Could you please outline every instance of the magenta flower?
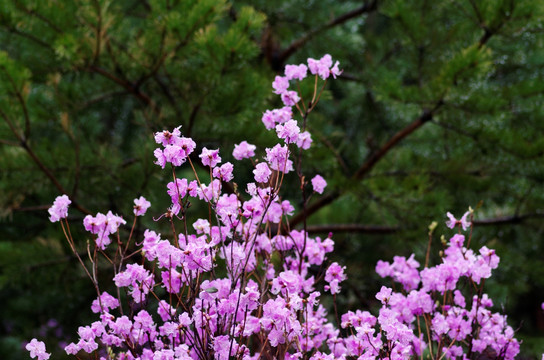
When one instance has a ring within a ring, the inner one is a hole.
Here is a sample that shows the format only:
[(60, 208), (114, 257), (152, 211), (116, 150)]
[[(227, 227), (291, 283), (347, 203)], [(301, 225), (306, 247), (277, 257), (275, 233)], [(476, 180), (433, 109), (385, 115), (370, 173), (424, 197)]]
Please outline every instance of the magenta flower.
[(215, 150), (204, 147), (201, 154), (199, 156), (201, 159), (203, 165), (206, 166), (214, 167), (219, 163), (221, 162), (221, 158), (219, 155), (219, 149), (215, 149)]
[(103, 311), (107, 312), (111, 309), (115, 309), (119, 306), (119, 302), (117, 298), (115, 298), (108, 293), (107, 292), (103, 292), (99, 299), (95, 299), (92, 303), (91, 309), (94, 313), (98, 313)]
[(300, 97), (299, 97), (297, 92), (295, 91), (287, 91), (287, 90), (281, 94), (281, 98), (283, 103), (287, 106), (293, 106), (299, 102), (300, 101)]
[(279, 94), (281, 94), (285, 92), (289, 86), (289, 82), (287, 78), (286, 77), (276, 76), (274, 81), (272, 85), (274, 89), (274, 93)]
[(446, 221), (446, 226), (452, 229), (456, 226), (455, 225), (459, 224), (462, 226), (463, 230), (467, 230), (471, 225), (471, 223), (467, 218), (470, 214), (470, 212), (468, 211), (464, 213), (464, 214), (460, 220), (458, 220), (449, 212), (447, 212), (448, 221)]
[(266, 110), (262, 117), (262, 121), (265, 126), (265, 128), (269, 130), (275, 128), (276, 124), (281, 124), (286, 122), (292, 119), (292, 110), (290, 106), (285, 106), (280, 109)]
[(233, 157), (237, 160), (241, 160), (245, 158), (250, 158), (254, 156), (255, 156), (255, 154), (256, 146), (248, 143), (247, 141), (243, 141), (239, 144), (235, 145), (235, 147), (233, 151)]
[(320, 76), (324, 80), (329, 77), (331, 73), (332, 59), (330, 55), (326, 53), (320, 60), (316, 60), (311, 58), (308, 59), (308, 66), (311, 74)]
[(296, 141), (296, 145), (300, 148), (304, 149), (305, 150), (309, 149), (312, 143), (312, 140), (311, 135), (308, 131), (304, 131), (299, 134), (297, 139)]
[(305, 64), (302, 64), (298, 65), (286, 65), (285, 68), (285, 77), (289, 80), (297, 79), (301, 81), (302, 80), (307, 76), (307, 72), (308, 68)]
[(391, 297), (392, 293), (392, 289), (385, 286), (382, 286), (380, 291), (377, 293), (375, 297), (382, 302), (382, 304), (386, 305)]
[(327, 185), (327, 183), (322, 176), (318, 175), (316, 175), (311, 181), (313, 188), (314, 191), (320, 194), (322, 194), (324, 190), (324, 189)]
[(152, 204), (148, 201), (142, 196), (141, 195), (139, 199), (134, 199), (135, 206), (134, 204), (134, 212), (135, 216), (143, 216), (151, 205)]
[(255, 176), (255, 180), (260, 183), (264, 183), (268, 182), (268, 180), (272, 172), (271, 171), (266, 163), (259, 163), (253, 171), (253, 172)]
[(344, 281), (347, 277), (344, 273), (345, 267), (340, 266), (338, 263), (334, 262), (329, 267), (326, 272), (325, 281), (330, 284), (325, 286), (325, 290), (329, 290), (332, 294), (336, 294), (340, 292), (341, 287), (339, 286), (340, 282)]
[(50, 355), (50, 354), (46, 352), (45, 344), (43, 342), (36, 340), (38, 339), (33, 338), (30, 343), (27, 344), (25, 348), (30, 352), (30, 357), (33, 358), (37, 358), (37, 360), (45, 360), (49, 359)]
[(232, 163), (228, 162), (226, 162), (226, 163), (220, 166), (213, 169), (213, 176), (225, 182), (228, 182), (233, 179), (233, 167)]
[(276, 126), (276, 130), (278, 138), (284, 139), (286, 143), (292, 143), (297, 141), (299, 136), (300, 130), (298, 126), (297, 121), (293, 120), (289, 120), (284, 124), (280, 124)]
[(56, 222), (63, 218), (66, 218), (68, 214), (68, 207), (71, 202), (67, 195), (63, 195), (57, 197), (51, 207), (48, 211), (50, 215), (50, 222)]
[(176, 141), (176, 139), (180, 137), (181, 133), (179, 129), (182, 127), (180, 126), (175, 128), (172, 132), (165, 130), (161, 132), (157, 132), (154, 137), (157, 144), (161, 144), (166, 147), (168, 145), (173, 145)]
[(335, 78), (341, 74), (344, 71), (339, 69), (339, 63), (337, 60), (334, 66), (333, 66), (331, 70), (331, 74), (332, 74), (334, 79), (337, 79)]

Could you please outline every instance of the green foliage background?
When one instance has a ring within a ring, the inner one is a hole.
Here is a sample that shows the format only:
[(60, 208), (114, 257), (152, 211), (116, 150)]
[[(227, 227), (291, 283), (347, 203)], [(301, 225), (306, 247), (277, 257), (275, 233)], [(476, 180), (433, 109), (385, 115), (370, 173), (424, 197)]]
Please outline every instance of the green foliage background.
[[(92, 319), (88, 306), (95, 296), (57, 226), (48, 223), (46, 210), (58, 194), (67, 193), (74, 201), (70, 214), (80, 251), (85, 252), (88, 236), (76, 227), (87, 213), (114, 211), (130, 219), (132, 199), (144, 194), (153, 204), (152, 215), (157, 217), (166, 207), (165, 184), (170, 175), (153, 164), (153, 132), (182, 125), (182, 132), (202, 146), (221, 148), (223, 159), (229, 159), (233, 145), (245, 139), (262, 147), (273, 144), (274, 135), (265, 131), (260, 120), (263, 111), (280, 105), (269, 84), (287, 63), (297, 63), (329, 53), (342, 64), (343, 76), (329, 83), (318, 109), (308, 121), (315, 142), (304, 163), (307, 177), (319, 172), (329, 181), (326, 195), (312, 199), (308, 230), (324, 234), (334, 230), (338, 259), (347, 265), (350, 279), (341, 305), (345, 308), (374, 306), (373, 294), (380, 284), (373, 270), (376, 260), (414, 253), (422, 260), (427, 241), (427, 226), (434, 220), (440, 222), (433, 249), (439, 251), (439, 234), (452, 235), (444, 225), (446, 210), (459, 216), (470, 206), (477, 208), (473, 244), (496, 248), (502, 262), (488, 289), (524, 340), (522, 356), (535, 358), (544, 351), (544, 318), (539, 304), (544, 300), (543, 247), (544, 168), (543, 73), (544, 59), (543, 2), (528, 0), (415, 0), (335, 1), (105, 0), (34, 1), (8, 0), (0, 2), (0, 304), (0, 357), (12, 359), (26, 358), (20, 343), (40, 334), (53, 341), (73, 341), (77, 326)], [(294, 177), (287, 190), (290, 199), (301, 198)], [(138, 225), (138, 231), (157, 225), (149, 218)], [(250, 177), (237, 176), (236, 182), (243, 185)], [(248, 164), (234, 164), (251, 174)]]

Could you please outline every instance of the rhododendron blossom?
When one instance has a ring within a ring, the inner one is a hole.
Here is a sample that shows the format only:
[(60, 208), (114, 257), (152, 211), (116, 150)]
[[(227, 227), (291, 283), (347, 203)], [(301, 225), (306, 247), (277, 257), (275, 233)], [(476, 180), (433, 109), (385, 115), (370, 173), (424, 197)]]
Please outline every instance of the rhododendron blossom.
[[(357, 308), (340, 315), (335, 302), (348, 275), (347, 268), (327, 258), (334, 248), (333, 233), (323, 239), (308, 232), (306, 227), (294, 228), (289, 225), (289, 216), (324, 192), (327, 183), (320, 174), (312, 178), (313, 195), (302, 202), (283, 199), (283, 177), (297, 177), (303, 194), (307, 181), (300, 164), (312, 141), (305, 124), (315, 104), (303, 110), (299, 102), (308, 103), (290, 83), (310, 78), (313, 84), (340, 75), (339, 63), (326, 54), (320, 60), (308, 59), (307, 64), (287, 65), (283, 76), (277, 76), (272, 85), (273, 93), (279, 95), (284, 105), (281, 109), (266, 110), (261, 119), (267, 130), (274, 129), (277, 143), (258, 152), (256, 146), (243, 141), (233, 147), (232, 157), (237, 160), (251, 158), (253, 178), (247, 185), (232, 184), (235, 167), (229, 162), (220, 165), (219, 149), (202, 148), (199, 158), (207, 171), (196, 173), (188, 156), (198, 147), (193, 140), (183, 136), (180, 127), (155, 133), (154, 139), (159, 146), (154, 153), (157, 165), (164, 169), (169, 162), (173, 170), (164, 192), (167, 207), (157, 219), (168, 230), (160, 234), (151, 229), (125, 232), (121, 227), (127, 221), (110, 211), (86, 216), (82, 225), (93, 235), (94, 247), (85, 261), (78, 257), (97, 294), (90, 307), (99, 319), (88, 325), (79, 327), (76, 340), (64, 347), (66, 353), (81, 358), (140, 360), (166, 360), (353, 359), (465, 359), (469, 356), (513, 360), (519, 352), (519, 343), (505, 316), (492, 310), (493, 303), (484, 291), (484, 282), (499, 265), (499, 256), (484, 245), (477, 251), (467, 247), (470, 243), (460, 231), (445, 242), (438, 264), (421, 266), (414, 256), (394, 256), (392, 261), (379, 261), (375, 268), (379, 276), (390, 278), (391, 287), (384, 286), (369, 302), (377, 306), (375, 313)], [(60, 196), (50, 211), (52, 222), (66, 217), (68, 199)], [(26, 347), (32, 357), (48, 360), (44, 344), (34, 339)], [(102, 264), (108, 264), (108, 271), (101, 272), (100, 280), (109, 277), (117, 291), (104, 292), (96, 274)], [(448, 212), (448, 227), (459, 225), (464, 231), (472, 226), (466, 213), (459, 222)], [(150, 205), (144, 197), (134, 200), (134, 216), (143, 216)], [(206, 210), (204, 218), (192, 219), (189, 206), (193, 203)], [(76, 256), (78, 241), (67, 231), (68, 240)], [(319, 100), (323, 87), (314, 86), (313, 99)], [(330, 314), (324, 303), (332, 303), (335, 311)]]
[(50, 222), (56, 222), (63, 218), (66, 218), (68, 214), (68, 207), (71, 202), (67, 195), (57, 196), (52, 206), (48, 211), (50, 215)]

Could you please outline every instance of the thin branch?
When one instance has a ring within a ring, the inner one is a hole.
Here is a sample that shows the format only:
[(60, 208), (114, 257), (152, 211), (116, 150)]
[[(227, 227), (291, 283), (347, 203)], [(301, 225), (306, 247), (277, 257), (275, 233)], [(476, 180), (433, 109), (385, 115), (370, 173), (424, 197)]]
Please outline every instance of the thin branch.
[[(310, 225), (306, 228), (308, 233), (353, 233), (376, 234), (394, 234), (402, 229), (398, 226), (367, 225), (361, 224), (326, 224), (324, 225)], [(473, 221), (473, 225), (477, 227), (483, 226), (508, 225), (512, 225), (521, 224), (527, 220), (540, 218), (544, 218), (544, 213), (530, 213), (526, 214), (506, 216), (476, 220)]]
[(394, 147), (405, 138), (423, 125), (432, 119), (437, 110), (443, 106), (444, 104), (443, 100), (439, 100), (431, 110), (426, 110), (414, 121), (390, 138), (378, 151), (373, 153), (361, 166), (351, 178), (359, 180), (369, 173), (376, 163), (380, 160)]
[(1, 139), (0, 140), (0, 144), (2, 144), (12, 146), (19, 146), (21, 145), (17, 142), (9, 140)]
[(30, 135), (30, 119), (26, 103), (21, 92), (10, 73), (3, 67), (1, 67), (9, 81), (22, 108), (25, 122), (24, 139), (28, 139)]
[(111, 80), (126, 89), (130, 93), (134, 95), (146, 105), (149, 106), (156, 115), (160, 116), (160, 110), (152, 99), (146, 94), (140, 91), (140, 90), (136, 85), (129, 81), (118, 77), (104, 69), (96, 65), (92, 65), (88, 67), (87, 66), (86, 70), (97, 73)]
[(7, 30), (12, 33), (28, 39), (41, 46), (51, 51), (55, 51), (54, 50), (49, 44), (42, 40), (28, 33), (23, 32), (13, 27), (8, 27)]
[(528, 214), (505, 216), (478, 220), (474, 220), (473, 223), (476, 226), (490, 226), (497, 225), (518, 224), (522, 223), (526, 220), (538, 218), (544, 218), (544, 213), (528, 213)]
[(27, 8), (18, 1), (16, 1), (16, 5), (19, 10), (21, 10), (29, 15), (33, 16), (41, 20), (57, 33), (63, 33), (62, 29), (57, 26), (50, 20), (35, 10)]
[[(38, 157), (30, 147), (27, 142), (25, 138), (18, 132), (9, 118), (6, 113), (4, 113), (0, 108), (0, 115), (6, 122), (19, 142), (19, 146), (23, 148), (42, 172), (46, 175), (61, 194), (69, 194), (63, 187), (54, 175), (45, 165)], [(73, 206), (83, 213), (90, 214), (90, 211), (80, 205), (75, 201), (73, 201)]]
[(333, 27), (344, 23), (351, 19), (366, 13), (376, 10), (378, 6), (378, 0), (375, 0), (368, 2), (358, 8), (341, 15), (340, 16), (317, 28), (311, 30), (294, 41), (273, 60), (275, 64), (283, 64), (288, 58), (305, 44), (317, 35), (322, 32)]
[[(426, 110), (414, 121), (391, 137), (380, 149), (372, 154), (360, 167), (352, 176), (352, 180), (360, 180), (366, 176), (383, 157), (401, 141), (416, 130), (429, 121), (432, 120), (433, 116), (444, 103), (442, 100), (439, 100), (431, 110)], [(337, 190), (322, 197), (317, 201), (310, 205), (306, 210), (306, 214), (300, 213), (291, 218), (290, 227), (292, 228), (304, 220), (305, 215), (307, 217), (336, 200), (342, 193)]]
[(400, 228), (396, 226), (367, 225), (357, 224), (327, 224), (323, 225), (311, 225), (307, 226), (307, 232), (310, 233), (354, 233), (377, 234), (389, 234), (394, 233), (400, 230)]

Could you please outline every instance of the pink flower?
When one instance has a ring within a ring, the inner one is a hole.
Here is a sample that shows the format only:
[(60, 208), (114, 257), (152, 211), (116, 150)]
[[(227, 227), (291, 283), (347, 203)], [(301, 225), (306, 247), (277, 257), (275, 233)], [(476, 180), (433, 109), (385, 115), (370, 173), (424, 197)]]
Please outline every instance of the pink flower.
[(262, 117), (262, 121), (265, 126), (265, 128), (269, 130), (275, 128), (276, 124), (282, 124), (292, 119), (292, 110), (290, 106), (285, 106), (280, 109), (266, 110)]
[(117, 298), (115, 298), (108, 293), (107, 292), (103, 292), (99, 299), (95, 299), (92, 303), (91, 309), (94, 313), (98, 313), (102, 311), (108, 312), (110, 309), (114, 309), (118, 307), (119, 306), (119, 302)]
[(254, 156), (255, 156), (255, 152), (256, 146), (251, 144), (247, 143), (247, 141), (243, 141), (239, 144), (235, 145), (235, 147), (233, 151), (233, 157), (237, 160), (241, 160), (245, 158), (250, 158)]
[(166, 130), (159, 132), (155, 133), (155, 140), (157, 144), (161, 144), (164, 146), (171, 145), (175, 144), (177, 137), (178, 139), (181, 134), (179, 129), (182, 127), (180, 126), (174, 129), (172, 133)]
[(266, 154), (265, 160), (269, 163), (271, 169), (281, 171), (287, 173), (292, 170), (293, 170), (293, 166), (292, 161), (288, 159), (289, 155), (289, 151), (287, 145), (283, 146), (277, 144), (272, 148), (265, 148)]
[(339, 293), (341, 288), (339, 285), (339, 283), (346, 279), (346, 275), (344, 274), (345, 266), (341, 267), (338, 263), (334, 262), (329, 267), (326, 271), (325, 280), (330, 284), (325, 286), (325, 290), (330, 290), (331, 294), (335, 294)]
[(50, 355), (50, 354), (46, 352), (45, 344), (43, 342), (36, 340), (38, 339), (33, 338), (30, 343), (27, 344), (25, 348), (30, 352), (30, 357), (32, 358), (36, 358), (37, 356), (37, 360), (45, 360), (49, 359)]
[(288, 87), (289, 87), (289, 82), (287, 78), (286, 77), (276, 76), (274, 81), (272, 84), (273, 88), (275, 89), (274, 93), (279, 94), (286, 92)]
[(310, 148), (312, 142), (311, 135), (308, 131), (304, 131), (299, 134), (297, 139), (296, 141), (296, 145), (300, 148), (306, 150)]
[(139, 199), (134, 199), (135, 206), (134, 204), (134, 214), (137, 216), (143, 216), (151, 205), (152, 204), (148, 201), (142, 196), (141, 195)]
[(467, 218), (470, 214), (469, 210), (468, 212), (467, 210), (460, 220), (458, 220), (449, 212), (447, 212), (448, 221), (446, 221), (446, 226), (452, 229), (456, 226), (455, 225), (459, 224), (462, 226), (463, 230), (467, 230), (471, 225), (471, 223)]
[(289, 80), (297, 79), (301, 81), (302, 80), (307, 76), (307, 71), (308, 69), (306, 65), (302, 64), (298, 65), (286, 65), (285, 68), (285, 77)]
[(259, 163), (258, 165), (257, 163), (255, 170), (253, 170), (253, 172), (255, 176), (255, 180), (260, 183), (264, 183), (268, 182), (268, 180), (272, 172), (271, 171), (266, 163)]
[(48, 211), (50, 215), (50, 222), (56, 222), (63, 218), (66, 218), (68, 214), (68, 207), (71, 202), (67, 195), (57, 196), (52, 206)]
[[(316, 60), (311, 58), (308, 59), (308, 66), (311, 74), (320, 76), (324, 80), (329, 77), (331, 73), (332, 59), (330, 55), (326, 53), (320, 60)], [(337, 69), (335, 72), (338, 73)]]
[(380, 291), (376, 294), (376, 299), (380, 300), (384, 305), (388, 303), (390, 298), (391, 298), (392, 293), (392, 289), (384, 286), (382, 286)]
[(210, 150), (205, 147), (204, 147), (201, 154), (199, 156), (201, 159), (203, 165), (206, 166), (214, 167), (219, 163), (221, 162), (221, 158), (219, 155), (219, 149), (214, 150)]
[(297, 141), (299, 136), (300, 130), (297, 124), (297, 121), (293, 120), (289, 120), (284, 125), (280, 124), (276, 126), (276, 131), (279, 138), (284, 139), (286, 143), (292, 143)]
[(214, 168), (213, 171), (213, 176), (225, 182), (228, 182), (233, 179), (233, 174), (232, 176), (233, 171), (233, 167), (232, 163), (228, 162), (226, 162), (226, 163), (219, 167)]
[(300, 97), (298, 95), (296, 91), (286, 91), (281, 94), (281, 96), (282, 102), (287, 106), (293, 106), (299, 102), (300, 101)]
[(331, 70), (331, 75), (332, 73), (334, 80), (338, 76), (343, 72), (343, 70), (339, 70), (339, 63), (337, 60), (336, 62), (332, 69)]
[(314, 191), (320, 194), (322, 194), (324, 190), (324, 189), (327, 185), (327, 183), (322, 176), (318, 175), (316, 175), (311, 181), (313, 188)]

